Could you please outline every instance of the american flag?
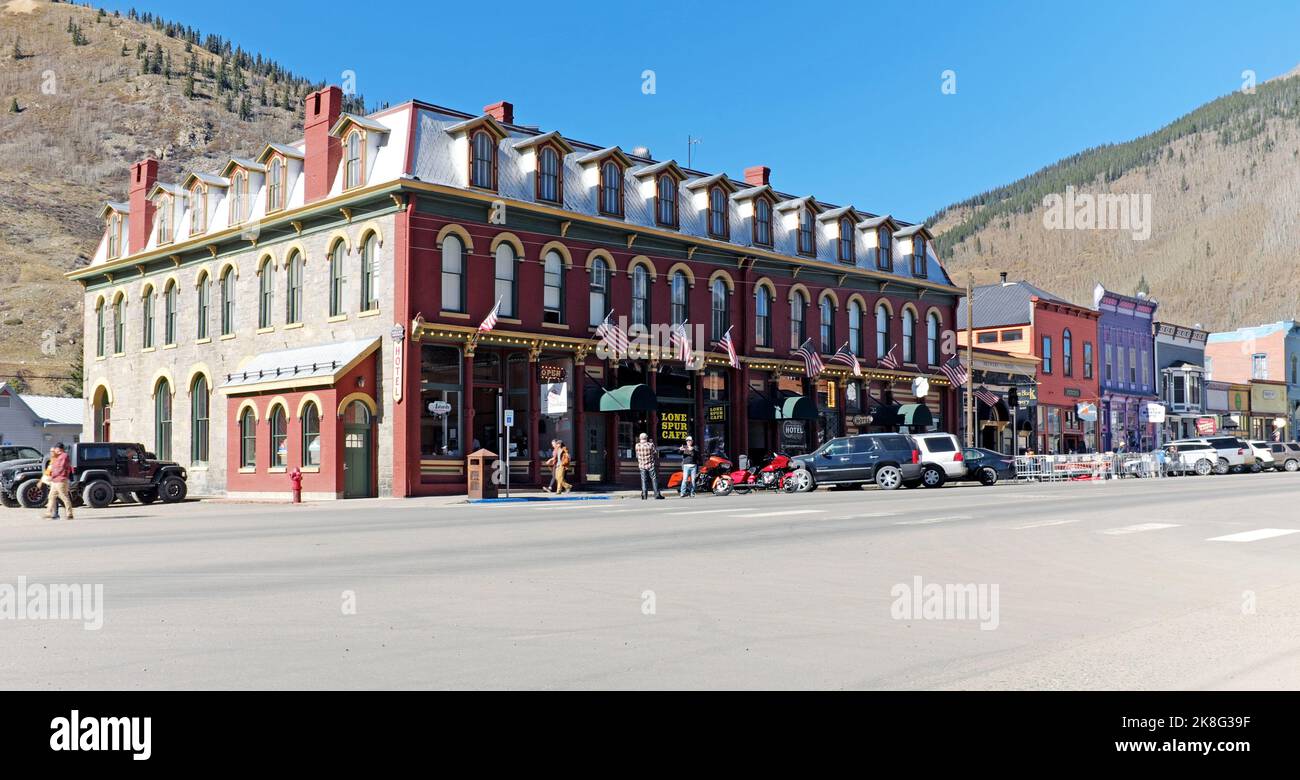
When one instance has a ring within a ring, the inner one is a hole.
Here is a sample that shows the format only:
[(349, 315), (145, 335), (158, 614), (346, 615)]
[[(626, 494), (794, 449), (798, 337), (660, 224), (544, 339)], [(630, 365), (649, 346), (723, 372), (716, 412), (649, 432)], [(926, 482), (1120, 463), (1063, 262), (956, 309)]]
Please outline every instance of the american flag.
[(849, 348), (848, 341), (831, 357), (831, 361), (842, 363), (848, 365), (852, 368), (854, 376), (861, 376), (861, 371), (859, 362), (857, 358)]
[(993, 408), (1000, 400), (997, 394), (985, 388), (974, 389), (974, 395), (978, 400)]
[(488, 332), (494, 329), (498, 321), (498, 314), (502, 299), (498, 297), (498, 300), (492, 309), (479, 326), (478, 331), (480, 333)]
[(964, 385), (968, 378), (968, 373), (965, 366), (961, 362), (957, 355), (953, 355), (948, 361), (939, 367), (940, 372), (949, 380), (954, 387), (958, 387)]
[(814, 348), (810, 346), (812, 339), (808, 339), (796, 350), (794, 354), (799, 355), (804, 360), (807, 374), (810, 378), (819, 375), (825, 368), (824, 364)]
[(1278, 442), (1282, 440), (1282, 428), (1275, 428), (1272, 436), (1272, 440)]
[(630, 349), (630, 343), (627, 334), (616, 324), (611, 321), (612, 310), (596, 329), (596, 333), (599, 337), (615, 355), (627, 355)]
[(673, 350), (675, 359), (680, 360), (689, 366), (691, 362), (692, 353), (686, 321), (673, 326), (670, 332), (670, 344)]
[(740, 365), (733, 340), (731, 336), (731, 327), (727, 331), (724, 335), (718, 342), (720, 347), (725, 351), (728, 356), (730, 365), (734, 368), (739, 368)]
[(883, 366), (890, 369), (900, 369), (901, 363), (895, 355), (895, 351), (898, 345), (891, 345), (886, 355), (880, 358), (879, 363)]

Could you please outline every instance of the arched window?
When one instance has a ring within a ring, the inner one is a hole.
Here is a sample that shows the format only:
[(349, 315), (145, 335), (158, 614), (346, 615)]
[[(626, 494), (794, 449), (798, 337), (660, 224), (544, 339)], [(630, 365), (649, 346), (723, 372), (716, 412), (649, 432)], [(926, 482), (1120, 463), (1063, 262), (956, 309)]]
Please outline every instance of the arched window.
[(863, 356), (862, 328), (862, 306), (855, 300), (851, 300), (848, 305), (849, 339), (849, 346), (852, 353), (857, 356)]
[(267, 211), (275, 211), (284, 208), (284, 187), (285, 167), (280, 157), (275, 157), (270, 164), (267, 175)]
[(541, 201), (545, 201), (558, 204), (562, 202), (561, 157), (555, 148), (549, 145), (544, 145), (538, 152), (536, 178), (536, 198)]
[(231, 209), (229, 223), (235, 225), (242, 223), (247, 217), (248, 191), (248, 175), (242, 171), (236, 171), (231, 180)]
[(209, 335), (210, 303), (210, 287), (209, 278), (206, 273), (201, 273), (196, 288), (196, 317), (197, 323), (196, 338), (200, 340), (207, 339)]
[(721, 186), (714, 186), (709, 189), (709, 200), (708, 229), (711, 237), (725, 239), (729, 238), (729, 215), (728, 200), (726, 192)]
[(1073, 375), (1072, 350), (1072, 335), (1070, 329), (1065, 329), (1062, 338), (1062, 354), (1063, 374), (1068, 377)]
[(269, 441), (270, 448), (269, 459), (269, 465), (273, 468), (283, 468), (287, 466), (288, 459), (287, 446), (287, 415), (283, 404), (277, 404), (272, 411), (268, 419)]
[(597, 258), (592, 261), (589, 283), (589, 324), (594, 327), (601, 324), (608, 313), (609, 276), (608, 265), (604, 259)]
[(272, 328), (274, 288), (274, 272), (273, 263), (268, 257), (262, 264), (259, 269), (258, 329)]
[(345, 162), (345, 189), (350, 189), (362, 185), (363, 175), (363, 136), (359, 130), (355, 130), (347, 135)]
[(798, 229), (798, 250), (800, 254), (811, 256), (816, 254), (815, 221), (815, 217), (811, 206), (800, 209)]
[(757, 346), (772, 347), (771, 309), (772, 303), (772, 295), (766, 286), (757, 286), (755, 290), (755, 341)]
[(93, 408), (94, 421), (93, 440), (97, 442), (106, 442), (111, 440), (111, 407), (107, 390), (101, 386), (95, 393), (92, 404)]
[(172, 426), (172, 415), (171, 406), (172, 398), (170, 384), (166, 379), (161, 379), (156, 386), (154, 395), (155, 407), (155, 441), (154, 452), (159, 460), (171, 460)]
[(674, 228), (678, 226), (678, 187), (676, 179), (668, 174), (663, 174), (658, 177), (656, 188), (656, 221), (659, 225)]
[(208, 383), (206, 377), (200, 374), (194, 380), (191, 386), (191, 451), (190, 455), (192, 463), (207, 463), (209, 459), (209, 407), (210, 403)]
[(767, 198), (759, 197), (754, 200), (753, 235), (753, 243), (760, 246), (769, 247), (773, 246), (772, 217), (772, 204)]
[(915, 332), (916, 324), (916, 316), (911, 309), (905, 309), (902, 314), (903, 358), (905, 363), (916, 363), (916, 336)]
[(337, 239), (330, 252), (330, 282), (329, 315), (335, 317), (345, 314), (346, 271), (345, 264), (345, 242)]
[(876, 336), (876, 354), (877, 360), (884, 358), (888, 353), (891, 345), (889, 336), (890, 318), (889, 310), (884, 303), (879, 303), (875, 310)]
[(516, 293), (515, 280), (517, 259), (514, 247), (508, 242), (503, 241), (498, 245), (495, 255), (495, 296), (501, 301), (499, 315), (507, 317), (514, 317), (516, 310)]
[(142, 347), (147, 349), (155, 347), (155, 308), (157, 296), (154, 289), (151, 285), (146, 290), (142, 303)]
[(912, 275), (918, 277), (926, 277), (926, 244), (924, 236), (918, 234), (913, 237), (912, 244), (913, 244), (912, 263)]
[(892, 245), (892, 235), (887, 227), (882, 227), (878, 231), (877, 266), (879, 270), (892, 271), (893, 262)]
[(451, 312), (464, 312), (464, 283), (463, 244), (458, 236), (449, 234), (442, 241), (441, 292), (442, 309)]
[(319, 410), (314, 402), (309, 402), (304, 408), (301, 419), (302, 437), (302, 459), (304, 467), (319, 467), (321, 463), (320, 452), (321, 443), (320, 432), (320, 415)]
[(168, 281), (164, 293), (164, 345), (171, 345), (176, 344), (178, 316), (178, 285), (173, 281)]
[(304, 259), (300, 252), (293, 250), (286, 262), (286, 324), (296, 324), (302, 321)]
[[(379, 306), (377, 283), (377, 254), (378, 238), (375, 233), (369, 233), (363, 241), (361, 247), (361, 311), (370, 311), (377, 310)], [(446, 253), (444, 249), (444, 258)]]
[(938, 366), (940, 362), (940, 319), (937, 313), (932, 311), (927, 316), (927, 362), (930, 367)]
[(120, 215), (113, 213), (108, 220), (107, 255), (110, 260), (116, 258), (121, 254), (122, 222)]
[(648, 326), (650, 318), (649, 291), (650, 280), (648, 271), (644, 265), (638, 265), (633, 268), (632, 279), (632, 297), (633, 301), (632, 314), (632, 325)]
[(807, 305), (807, 301), (802, 292), (797, 290), (790, 295), (790, 345), (792, 350), (801, 346), (805, 340), (805, 317)]
[(235, 324), (236, 281), (237, 275), (235, 269), (233, 266), (226, 268), (220, 280), (221, 302), (221, 336), (234, 334)]
[(113, 342), (114, 354), (121, 354), (125, 352), (125, 329), (124, 306), (125, 296), (119, 294), (114, 301), (113, 306)]
[(856, 262), (855, 239), (855, 232), (852, 220), (845, 216), (839, 222), (838, 258), (840, 262), (852, 264)]
[(157, 226), (156, 236), (158, 244), (169, 244), (173, 239), (172, 233), (173, 221), (173, 197), (165, 195), (159, 198), (158, 203), (156, 222)]
[(730, 321), (728, 301), (728, 289), (726, 283), (721, 277), (714, 280), (711, 286), (711, 339), (719, 342), (730, 326)]
[(103, 358), (106, 353), (107, 329), (105, 305), (102, 298), (97, 302), (96, 311), (96, 356)]
[(254, 469), (256, 465), (256, 416), (252, 408), (245, 408), (241, 415), (239, 423), (240, 427), (240, 468), (245, 469)]
[(206, 186), (197, 183), (192, 189), (190, 195), (190, 236), (202, 234), (206, 229), (207, 223), (207, 209)]
[(559, 252), (550, 249), (544, 258), (543, 263), (544, 279), (543, 322), (564, 323), (564, 262)]
[(835, 344), (834, 325), (834, 309), (830, 297), (826, 297), (821, 300), (819, 314), (820, 320), (819, 324), (821, 344), (821, 352), (826, 353), (834, 353), (839, 346)]
[(671, 324), (676, 325), (685, 323), (689, 317), (688, 304), (689, 283), (685, 273), (681, 271), (675, 271), (670, 279), (671, 317)]
[(602, 164), (601, 169), (599, 192), (599, 209), (602, 214), (621, 217), (623, 213), (623, 171), (617, 162), (613, 160), (607, 160)]
[(497, 170), (496, 163), (497, 146), (490, 133), (485, 130), (478, 130), (472, 135), (471, 150), (471, 186), (495, 190), (497, 186)]

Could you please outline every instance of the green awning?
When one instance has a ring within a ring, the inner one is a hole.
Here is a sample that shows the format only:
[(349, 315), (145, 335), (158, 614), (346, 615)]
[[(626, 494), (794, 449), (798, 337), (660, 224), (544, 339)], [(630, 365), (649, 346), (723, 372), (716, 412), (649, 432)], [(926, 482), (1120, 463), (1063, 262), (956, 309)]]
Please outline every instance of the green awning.
[(816, 420), (818, 416), (817, 406), (812, 398), (805, 396), (790, 396), (783, 399), (780, 405), (776, 409), (776, 419), (785, 420)]
[(888, 427), (896, 427), (903, 424), (899, 416), (899, 407), (896, 405), (892, 405), (877, 404), (870, 412), (873, 426)]
[(599, 412), (640, 411), (653, 411), (657, 409), (657, 399), (654, 392), (645, 384), (633, 384), (605, 391), (601, 396), (599, 402)]
[(899, 424), (914, 428), (931, 427), (934, 423), (932, 413), (926, 404), (903, 404), (898, 410)]

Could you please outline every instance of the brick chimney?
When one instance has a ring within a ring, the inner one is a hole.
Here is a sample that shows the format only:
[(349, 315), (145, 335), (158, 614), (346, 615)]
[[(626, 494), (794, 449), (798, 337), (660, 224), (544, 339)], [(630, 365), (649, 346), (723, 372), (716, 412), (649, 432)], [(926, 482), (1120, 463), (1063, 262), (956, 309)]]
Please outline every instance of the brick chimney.
[(328, 135), (330, 130), (339, 118), (342, 108), (343, 93), (339, 87), (331, 85), (306, 96), (304, 125), (305, 147), (304, 171), (305, 175), (305, 201), (309, 203), (325, 198), (329, 192), (332, 181), (342, 159), (342, 146), (341, 139)]
[(771, 168), (760, 165), (747, 167), (744, 172), (745, 181), (752, 186), (770, 185), (770, 178)]
[(489, 115), (499, 122), (505, 124), (514, 124), (513, 104), (506, 101), (500, 101), (484, 107), (483, 112)]
[(154, 219), (155, 205), (147, 196), (157, 181), (159, 161), (152, 158), (146, 158), (132, 165), (129, 193), (129, 204), (130, 212), (126, 254), (134, 254), (143, 250), (147, 244)]

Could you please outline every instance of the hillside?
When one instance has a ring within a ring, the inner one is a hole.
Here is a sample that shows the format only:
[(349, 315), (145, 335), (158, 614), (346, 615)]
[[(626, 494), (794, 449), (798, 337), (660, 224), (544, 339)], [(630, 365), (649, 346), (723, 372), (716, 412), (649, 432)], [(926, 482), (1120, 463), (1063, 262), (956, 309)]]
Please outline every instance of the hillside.
[(258, 55), (250, 55), (222, 39), (152, 17), (120, 17), (87, 7), (35, 0), (0, 0), (0, 221), (0, 378), (20, 378), (37, 392), (57, 392), (77, 370), (82, 322), (80, 286), (62, 279), (65, 272), (87, 262), (103, 230), (97, 214), (104, 200), (125, 200), (129, 164), (149, 154), (161, 159), (160, 178), (175, 181), (182, 170), (217, 168), (233, 153), (256, 154), (267, 140), (290, 141), (301, 135), (300, 100), (316, 86)]
[[(1300, 78), (1289, 75), (1258, 85), (1255, 94), (1236, 93), (1214, 100), (1153, 133), (1125, 143), (1102, 146), (1073, 155), (1016, 182), (950, 206), (928, 220), (950, 272), (961, 282), (972, 271), (978, 284), (995, 281), (1000, 270), (1014, 279), (1025, 278), (1052, 292), (1090, 306), (1095, 283), (1131, 294), (1143, 277), (1160, 305), (1160, 318), (1217, 330), (1297, 316), (1297, 291), (1300, 287), (1300, 180)], [(1151, 194), (1151, 237), (1136, 241), (1128, 231), (1047, 230), (1044, 226), (1044, 196), (1064, 193), (1067, 185), (1079, 192)]]

